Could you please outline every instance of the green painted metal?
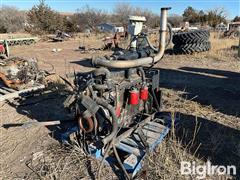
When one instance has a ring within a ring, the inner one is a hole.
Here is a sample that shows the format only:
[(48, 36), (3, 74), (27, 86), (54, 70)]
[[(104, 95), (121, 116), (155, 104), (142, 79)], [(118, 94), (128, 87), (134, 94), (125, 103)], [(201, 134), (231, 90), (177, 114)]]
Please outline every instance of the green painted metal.
[(28, 45), (34, 43), (35, 43), (40, 39), (37, 37), (32, 37), (28, 38), (16, 38), (8, 39), (0, 40), (0, 43), (4, 43), (2, 42), (7, 41), (9, 46), (20, 45), (24, 44)]

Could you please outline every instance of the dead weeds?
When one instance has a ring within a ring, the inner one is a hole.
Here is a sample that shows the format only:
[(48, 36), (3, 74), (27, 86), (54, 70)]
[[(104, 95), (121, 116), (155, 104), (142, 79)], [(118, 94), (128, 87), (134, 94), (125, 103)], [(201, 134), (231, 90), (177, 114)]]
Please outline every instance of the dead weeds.
[[(196, 164), (202, 164), (209, 160), (214, 164), (233, 164), (240, 168), (240, 163), (235, 159), (240, 156), (240, 152), (238, 151), (239, 143), (239, 134), (237, 135), (235, 131), (240, 130), (240, 126), (236, 123), (239, 119), (216, 112), (211, 106), (203, 106), (200, 104), (184, 98), (185, 92), (163, 89), (163, 110), (174, 113), (180, 113), (180, 121), (176, 128), (173, 128), (170, 134), (160, 146), (152, 153), (147, 158), (147, 175), (149, 179), (196, 179), (195, 175), (187, 176), (182, 176), (180, 173), (180, 166), (182, 161), (196, 162)], [(75, 145), (70, 147), (65, 147), (58, 145), (51, 145), (40, 152), (41, 156), (36, 158), (32, 158), (25, 162), (30, 171), (23, 176), (24, 179), (94, 179), (96, 176), (97, 169), (100, 162), (99, 161), (85, 155), (75, 142)], [(105, 166), (102, 172), (102, 176), (105, 179), (117, 179), (109, 166)], [(221, 177), (212, 176), (207, 178), (213, 179), (217, 179)], [(140, 174), (137, 179), (145, 179)], [(222, 176), (223, 179), (228, 178), (232, 179), (232, 177)]]
[[(200, 164), (210, 160), (213, 164), (220, 165), (236, 165), (239, 169), (240, 147), (239, 141), (240, 121), (238, 117), (225, 114), (210, 106), (206, 106), (194, 101), (195, 97), (191, 99), (185, 98), (186, 92), (168, 89), (163, 89), (163, 110), (175, 113), (179, 113), (181, 121), (179, 123), (178, 128), (174, 129), (161, 145), (148, 158), (148, 175), (149, 179), (195, 179), (195, 177), (188, 177), (180, 175), (180, 165), (181, 161), (195, 161)], [(19, 166), (19, 159), (10, 162), (8, 158), (4, 158), (1, 162), (2, 171), (0, 176), (7, 179), (94, 179), (99, 163), (100, 162), (85, 155), (77, 145), (67, 148), (55, 143), (44, 143), (44, 145), (39, 144), (36, 140), (43, 133), (42, 129), (35, 131), (21, 130), (5, 130), (1, 129), (2, 137), (12, 137), (16, 141), (5, 143), (7, 147), (1, 148), (1, 153), (8, 149), (10, 152), (14, 149), (13, 145), (18, 144), (21, 149), (16, 149), (16, 154), (13, 158), (20, 156), (24, 147), (33, 153), (25, 159), (21, 158), (21, 163), (25, 163), (26, 169), (20, 168), (21, 172), (13, 172), (13, 169)], [(206, 68), (209, 67), (217, 69), (240, 72), (240, 65), (235, 51), (229, 49), (232, 45), (236, 45), (238, 41), (230, 39), (221, 39), (211, 36), (212, 50), (208, 52), (190, 55), (166, 55), (162, 61), (155, 66), (173, 69), (186, 66)], [(84, 71), (83, 67), (78, 64), (79, 59), (87, 57), (92, 54), (81, 55), (77, 52), (72, 50), (83, 44), (90, 48), (91, 47), (101, 46), (101, 35), (97, 35), (84, 40), (77, 40), (65, 42), (57, 44), (43, 42), (33, 45), (34, 51), (27, 51), (28, 47), (13, 47), (13, 55), (36, 56), (53, 64), (59, 74), (66, 74), (66, 59), (69, 59), (68, 64), (71, 64), (71, 68), (77, 70)], [(7, 107), (1, 108), (1, 123), (8, 121), (15, 122), (21, 115), (13, 110), (11, 106)], [(105, 166), (102, 170), (104, 179), (116, 179), (109, 167)], [(53, 54), (50, 49), (56, 48), (69, 47), (62, 52)], [(44, 110), (47, 114), (49, 108), (47, 101)], [(29, 146), (38, 147), (33, 151)], [(216, 179), (220, 177), (209, 177), (209, 179)], [(1, 145), (8, 140), (7, 139), (2, 141)], [(54, 101), (53, 105), (57, 106)], [(96, 38), (98, 42), (96, 46)], [(61, 85), (58, 89), (62, 89)], [(26, 117), (25, 119), (20, 121), (26, 121)], [(28, 131), (28, 135), (24, 134)], [(53, 84), (54, 88), (57, 85)], [(142, 180), (142, 177), (137, 178)]]

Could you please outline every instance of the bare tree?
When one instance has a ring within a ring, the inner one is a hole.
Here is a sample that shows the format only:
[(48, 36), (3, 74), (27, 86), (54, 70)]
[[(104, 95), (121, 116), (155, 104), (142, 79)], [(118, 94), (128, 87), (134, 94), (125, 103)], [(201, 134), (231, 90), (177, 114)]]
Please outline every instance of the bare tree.
[(174, 27), (180, 27), (183, 21), (183, 17), (175, 14), (171, 15), (168, 17), (168, 22)]
[(134, 11), (132, 6), (128, 3), (120, 3), (116, 4), (114, 11), (115, 15), (115, 17), (116, 21), (125, 27), (127, 27), (128, 23), (128, 17), (131, 15), (133, 15), (133, 11)]
[(227, 14), (224, 8), (217, 8), (210, 10), (207, 12), (205, 12), (202, 10), (199, 11), (191, 7), (187, 7), (184, 11), (183, 15), (184, 21), (188, 21), (191, 23), (196, 23), (207, 24), (213, 27), (214, 27), (221, 22), (226, 23), (226, 18)]
[(67, 16), (63, 16), (63, 29), (64, 31), (69, 33), (74, 32), (78, 32), (80, 31), (78, 23), (78, 19), (76, 15), (69, 15)]
[(133, 12), (134, 15), (137, 15), (146, 17), (146, 21), (147, 20), (145, 24), (149, 27), (152, 28), (158, 27), (159, 25), (160, 20), (160, 16), (156, 14), (154, 14), (151, 10), (147, 9), (135, 8)]
[(154, 27), (159, 26), (159, 22), (160, 18), (157, 14), (154, 14), (151, 10), (147, 9), (143, 9), (139, 7), (133, 7), (128, 3), (119, 3), (115, 6), (114, 13), (115, 17), (115, 21), (119, 23), (125, 27), (127, 27), (128, 23), (128, 19), (130, 15), (145, 16), (147, 20), (146, 25), (150, 27)]
[(225, 8), (218, 8), (208, 11), (206, 19), (207, 19), (209, 25), (213, 27), (217, 27), (215, 26), (218, 25), (220, 23), (227, 23), (226, 18), (227, 14), (225, 10), (223, 9)]
[(0, 8), (0, 32), (2, 33), (6, 33), (20, 31), (24, 29), (25, 17), (25, 13), (22, 11), (20, 11), (16, 8), (14, 7), (4, 6)]
[(105, 12), (101, 10), (97, 9), (91, 8), (88, 6), (83, 7), (85, 8), (79, 9), (78, 8), (77, 13), (74, 14), (74, 17), (77, 23), (80, 28), (81, 31), (85, 30), (87, 28), (91, 28), (89, 29), (95, 30), (97, 25), (103, 22), (106, 22), (108, 18), (109, 15)]
[(195, 23), (198, 22), (198, 11), (192, 7), (190, 6), (188, 7), (184, 10), (183, 17), (185, 22), (186, 21), (187, 21), (191, 23)]

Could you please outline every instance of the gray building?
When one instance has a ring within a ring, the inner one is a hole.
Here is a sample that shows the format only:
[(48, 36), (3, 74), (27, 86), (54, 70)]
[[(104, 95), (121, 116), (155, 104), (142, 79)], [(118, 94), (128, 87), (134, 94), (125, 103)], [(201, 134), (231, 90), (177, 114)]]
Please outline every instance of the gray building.
[(97, 27), (100, 31), (112, 33), (120, 32), (124, 32), (124, 28), (120, 26), (117, 26), (113, 24), (109, 23), (102, 23), (101, 25), (100, 23)]

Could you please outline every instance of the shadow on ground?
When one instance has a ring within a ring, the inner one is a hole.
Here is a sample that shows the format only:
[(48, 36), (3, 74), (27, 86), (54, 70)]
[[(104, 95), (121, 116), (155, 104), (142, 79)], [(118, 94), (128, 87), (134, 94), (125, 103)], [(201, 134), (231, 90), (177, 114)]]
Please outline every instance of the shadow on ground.
[(216, 122), (211, 121), (207, 119), (201, 118), (190, 115), (180, 114), (181, 121), (180, 121), (176, 130), (176, 135), (184, 147), (187, 147), (191, 154), (206, 161), (206, 160), (210, 160), (213, 165), (219, 165), (217, 166), (223, 165), (225, 166), (232, 165), (236, 166), (237, 170), (237, 178), (240, 178), (240, 160), (239, 162), (240, 156), (240, 131), (226, 126)]
[(91, 62), (91, 59), (90, 58), (86, 58), (78, 61), (72, 61), (69, 63), (80, 65), (80, 66), (92, 68), (93, 66)]
[(219, 70), (207, 69), (195, 68), (187, 67), (183, 67), (176, 70), (174, 69), (160, 69), (160, 87), (170, 88), (174, 90), (179, 90), (187, 92), (186, 98), (198, 102), (203, 105), (211, 105), (214, 109), (227, 115), (232, 115), (240, 118), (240, 73)]
[[(240, 172), (240, 163), (239, 159), (240, 151), (240, 131), (216, 122), (211, 121), (207, 119), (200, 118), (190, 115), (180, 114), (180, 119), (179, 123), (176, 129), (176, 135), (184, 147), (186, 147), (189, 153), (190, 153), (198, 158), (211, 161), (212, 165), (234, 165), (238, 168), (237, 172)], [(67, 114), (63, 110), (62, 104), (66, 97), (62, 96), (56, 96), (54, 97), (49, 96), (47, 97), (40, 97), (39, 102), (34, 98), (34, 102), (29, 100), (24, 102), (21, 106), (17, 107), (16, 106), (18, 113), (26, 115), (39, 121), (55, 120), (58, 119), (64, 121), (68, 119)], [(48, 134), (60, 142), (62, 140), (61, 135), (71, 128), (77, 124), (73, 123), (64, 123), (60, 125), (50, 126), (46, 127), (52, 132)], [(93, 173), (90, 168), (88, 174), (94, 179)], [(92, 167), (88, 164), (88, 168)], [(239, 173), (238, 173), (237, 177), (239, 177)]]
[[(184, 67), (178, 70), (160, 69), (160, 83), (162, 87), (171, 88), (175, 90), (184, 90), (188, 93), (187, 98), (191, 99), (196, 96), (193, 100), (205, 105), (211, 105), (216, 109), (226, 114), (231, 115), (240, 116), (239, 112), (240, 108), (240, 82), (240, 73), (217, 70), (193, 68)], [(192, 154), (199, 158), (208, 159), (215, 165), (234, 165), (239, 168), (240, 166), (239, 156), (240, 152), (240, 131), (219, 123), (208, 120), (209, 119), (198, 118), (197, 121), (195, 116), (181, 114), (181, 119), (185, 121), (179, 121), (179, 127), (176, 133), (177, 137), (181, 140), (183, 146), (186, 146)], [(15, 106), (19, 114), (23, 114), (38, 121), (61, 120), (67, 122), (54, 126), (47, 126), (51, 132), (50, 135), (57, 140), (61, 139), (62, 134), (77, 124), (74, 122), (68, 121), (69, 116), (64, 110), (63, 103), (67, 96), (56, 94), (47, 94), (25, 100), (20, 106)], [(194, 135), (195, 125), (200, 126), (200, 128)]]
[[(236, 117), (240, 117), (240, 73), (220, 70), (197, 68), (187, 67), (183, 67), (176, 70), (172, 69), (160, 69), (160, 87), (169, 88), (175, 90), (186, 91), (186, 98), (190, 100), (195, 101), (203, 105), (211, 105), (214, 109), (227, 115), (232, 115)], [(238, 168), (237, 173), (237, 178), (240, 178), (239, 170), (240, 166), (240, 131), (216, 122), (207, 119), (197, 118), (197, 122), (195, 116), (187, 115), (182, 114), (178, 130), (176, 134), (181, 141), (183, 146), (188, 147), (191, 153), (199, 158), (203, 158), (205, 160), (209, 159), (214, 165), (234, 165)], [(194, 137), (194, 131), (196, 126), (200, 126), (200, 129)]]
[[(2, 126), (5, 128), (10, 128), (20, 126), (25, 127), (38, 126), (37, 122), (43, 122), (60, 121), (61, 123), (57, 125), (55, 125), (45, 126), (50, 130), (49, 134), (50, 136), (58, 141), (62, 142), (64, 140), (65, 134), (63, 134), (67, 132), (70, 133), (72, 129), (76, 128), (76, 124), (77, 124), (64, 108), (63, 103), (67, 97), (66, 95), (62, 95), (55, 93), (46, 93), (48, 94), (44, 94), (32, 97), (27, 98), (23, 101), (20, 101), (20, 104), (17, 105), (15, 104), (10, 103), (11, 107), (12, 105), (16, 109), (18, 113), (26, 116), (32, 119), (30, 122), (13, 124), (6, 124)], [(31, 123), (34, 121), (32, 121), (33, 119), (36, 123)]]

